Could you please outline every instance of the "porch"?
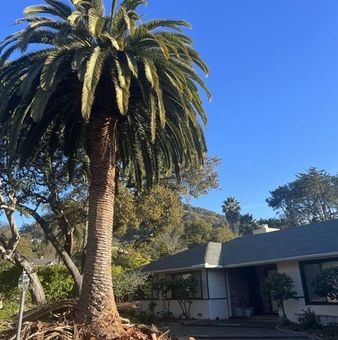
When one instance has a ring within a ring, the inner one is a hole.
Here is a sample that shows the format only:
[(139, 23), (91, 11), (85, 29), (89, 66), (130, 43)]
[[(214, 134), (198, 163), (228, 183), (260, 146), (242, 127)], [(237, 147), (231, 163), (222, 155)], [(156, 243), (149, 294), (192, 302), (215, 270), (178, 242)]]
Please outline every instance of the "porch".
[(278, 309), (276, 304), (269, 295), (265, 294), (262, 290), (262, 284), (267, 277), (277, 272), (277, 267), (273, 264), (270, 265), (252, 266), (228, 269), (227, 271), (228, 281), (229, 308), (231, 317), (249, 317), (255, 315), (274, 315), (278, 314)]

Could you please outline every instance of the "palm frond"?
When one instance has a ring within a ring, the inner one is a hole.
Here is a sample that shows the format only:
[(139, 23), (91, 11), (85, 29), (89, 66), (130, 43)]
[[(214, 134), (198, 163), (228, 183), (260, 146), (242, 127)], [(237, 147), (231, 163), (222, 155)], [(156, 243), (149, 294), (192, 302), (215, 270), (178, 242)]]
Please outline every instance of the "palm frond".
[(101, 50), (102, 49), (98, 46), (94, 48), (94, 49), (91, 55), (88, 59), (86, 66), (86, 71), (85, 71), (83, 87), (82, 94), (82, 109), (81, 109), (84, 120), (89, 120), (91, 113), (91, 109), (94, 101), (96, 88), (100, 78), (104, 62), (105, 56), (105, 52)]

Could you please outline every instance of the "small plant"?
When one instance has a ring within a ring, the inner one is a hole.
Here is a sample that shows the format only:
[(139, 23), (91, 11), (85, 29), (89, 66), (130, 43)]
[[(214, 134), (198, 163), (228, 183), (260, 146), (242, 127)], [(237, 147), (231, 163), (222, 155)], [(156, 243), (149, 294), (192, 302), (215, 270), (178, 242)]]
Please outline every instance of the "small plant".
[(267, 277), (262, 286), (263, 291), (267, 294), (271, 295), (272, 299), (276, 301), (278, 307), (282, 312), (284, 321), (288, 321), (284, 306), (284, 301), (291, 299), (298, 299), (297, 294), (294, 290), (294, 283), (291, 277), (284, 273), (276, 273), (268, 277)]
[(314, 311), (309, 308), (307, 310), (303, 310), (304, 314), (300, 316), (299, 316), (298, 320), (300, 325), (303, 330), (317, 330), (322, 328), (322, 326), (320, 318)]

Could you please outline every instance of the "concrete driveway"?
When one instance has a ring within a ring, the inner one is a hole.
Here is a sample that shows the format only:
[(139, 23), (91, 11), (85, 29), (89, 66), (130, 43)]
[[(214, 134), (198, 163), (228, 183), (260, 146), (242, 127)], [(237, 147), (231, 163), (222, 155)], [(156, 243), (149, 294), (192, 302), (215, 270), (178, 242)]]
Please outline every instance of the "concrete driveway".
[(303, 340), (311, 338), (309, 337), (285, 331), (280, 331), (270, 327), (265, 327), (260, 324), (258, 328), (251, 325), (242, 324), (230, 325), (232, 324), (214, 325), (209, 325), (209, 326), (194, 324), (183, 325), (178, 323), (173, 323), (171, 324), (163, 325), (162, 329), (170, 329), (170, 333), (180, 339), (185, 340), (192, 336), (196, 339), (226, 339), (230, 340), (241, 339), (254, 339), (269, 340), (278, 339), (282, 340), (293, 339)]

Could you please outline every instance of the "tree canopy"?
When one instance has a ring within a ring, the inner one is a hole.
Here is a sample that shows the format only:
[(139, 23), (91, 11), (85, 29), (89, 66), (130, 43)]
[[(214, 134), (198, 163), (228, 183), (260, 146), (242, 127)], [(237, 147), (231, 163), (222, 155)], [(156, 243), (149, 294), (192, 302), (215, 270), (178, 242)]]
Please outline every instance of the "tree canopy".
[(301, 173), (297, 175), (295, 180), (289, 183), (280, 186), (276, 189), (270, 192), (270, 197), (266, 200), (270, 207), (277, 211), (282, 218), (286, 220), (289, 226), (293, 226), (333, 219), (338, 217), (338, 176), (329, 174), (328, 172), (314, 168), (310, 168), (306, 173)]

